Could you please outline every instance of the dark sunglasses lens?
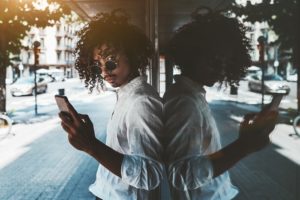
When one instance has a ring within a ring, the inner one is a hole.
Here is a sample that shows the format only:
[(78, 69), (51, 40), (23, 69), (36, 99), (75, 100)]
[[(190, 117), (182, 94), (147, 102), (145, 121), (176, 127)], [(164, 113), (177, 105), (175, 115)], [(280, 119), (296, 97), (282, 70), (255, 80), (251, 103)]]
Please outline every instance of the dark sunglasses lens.
[(102, 73), (102, 71), (100, 67), (100, 63), (98, 61), (94, 61), (92, 69), (93, 73), (100, 74)]
[(102, 71), (98, 66), (94, 65), (91, 69), (93, 74), (101, 74), (102, 72)]
[(112, 70), (116, 69), (117, 65), (115, 61), (110, 60), (106, 62), (105, 65), (106, 69), (110, 71), (114, 71)]

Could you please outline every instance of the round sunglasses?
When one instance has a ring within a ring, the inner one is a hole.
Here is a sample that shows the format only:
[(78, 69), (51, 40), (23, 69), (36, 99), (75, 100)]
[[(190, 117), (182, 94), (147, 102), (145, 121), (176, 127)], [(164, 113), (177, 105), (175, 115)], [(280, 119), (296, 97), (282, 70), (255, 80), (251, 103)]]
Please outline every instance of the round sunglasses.
[(109, 57), (107, 61), (106, 61), (104, 65), (105, 67), (108, 71), (112, 71), (117, 68), (118, 64), (118, 62), (114, 59), (110, 57), (110, 59)]
[[(104, 67), (110, 72), (116, 69), (118, 65), (118, 62), (114, 59), (110, 57), (109, 57), (107, 61), (104, 63)], [(100, 70), (101, 73), (100, 65), (101, 66), (100, 62), (97, 60), (94, 61), (94, 66), (98, 67)]]

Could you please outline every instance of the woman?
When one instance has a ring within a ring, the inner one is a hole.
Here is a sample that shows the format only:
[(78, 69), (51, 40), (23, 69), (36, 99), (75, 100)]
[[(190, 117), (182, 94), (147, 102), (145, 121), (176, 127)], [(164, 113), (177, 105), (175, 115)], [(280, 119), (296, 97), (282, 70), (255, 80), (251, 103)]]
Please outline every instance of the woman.
[(219, 13), (215, 13), (207, 8), (202, 8), (193, 13), (193, 20), (179, 28), (173, 36), (168, 45), (168, 53), (176, 65), (180, 67), (182, 74), (175, 77), (175, 83), (164, 93), (164, 111), (166, 138), (165, 154), (171, 191), (173, 199), (184, 200), (226, 200), (233, 199), (239, 191), (231, 183), (228, 170), (244, 157), (265, 147), (269, 142), (269, 135), (275, 127), (277, 112), (263, 112), (256, 115), (246, 115), (240, 127), (239, 138), (225, 147), (221, 147), (220, 136), (217, 126), (205, 97), (204, 86), (210, 87), (219, 82), (235, 85), (245, 73), (246, 68), (250, 66), (251, 61), (248, 52), (250, 48), (249, 42), (245, 35), (245, 28), (234, 18), (230, 18)]
[(60, 113), (63, 128), (68, 134), (69, 141), (74, 147), (87, 153), (100, 162), (95, 183), (90, 186), (90, 191), (99, 199), (109, 200), (140, 199), (159, 199), (158, 187), (162, 176), (162, 166), (161, 162), (162, 148), (160, 142), (160, 137), (162, 126), (161, 116), (162, 112), (162, 102), (156, 91), (146, 82), (145, 71), (149, 59), (152, 55), (153, 49), (149, 40), (138, 28), (128, 23), (126, 14), (117, 11), (110, 13), (103, 13), (99, 15), (79, 32), (80, 39), (77, 44), (76, 50), (77, 58), (75, 64), (81, 78), (85, 79), (86, 86), (91, 90), (102, 85), (104, 80), (110, 83), (112, 87), (118, 87), (116, 104), (107, 128), (107, 139), (105, 144), (96, 139), (92, 123), (87, 115), (76, 115), (75, 109), (71, 114), (71, 120), (64, 113)]

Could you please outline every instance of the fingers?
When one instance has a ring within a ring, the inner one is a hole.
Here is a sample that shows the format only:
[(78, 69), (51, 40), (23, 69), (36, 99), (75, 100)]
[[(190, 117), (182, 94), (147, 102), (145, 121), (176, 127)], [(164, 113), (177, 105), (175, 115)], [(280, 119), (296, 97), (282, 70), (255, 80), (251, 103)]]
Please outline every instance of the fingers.
[(87, 124), (92, 125), (93, 125), (93, 124), (88, 115), (81, 115), (82, 120)]
[(74, 127), (73, 119), (67, 114), (69, 113), (61, 112), (60, 111), (59, 116), (62, 121), (61, 120), (61, 125), (66, 132), (70, 134), (74, 134), (75, 130), (75, 125)]
[(82, 114), (76, 114), (78, 120), (74, 120), (73, 117), (70, 116), (69, 113), (64, 112), (60, 112), (59, 115), (59, 116), (62, 121), (62, 125), (65, 131), (66, 131), (69, 133), (74, 134), (80, 130), (83, 129), (87, 129), (92, 130), (93, 128), (93, 124), (90, 119), (88, 115)]
[(270, 133), (273, 131), (276, 125), (278, 114), (279, 113), (275, 111), (271, 111), (266, 113), (265, 113), (261, 115), (256, 118), (255, 124), (260, 131), (262, 136), (265, 137), (269, 138)]
[(66, 123), (62, 122), (61, 121), (61, 125), (64, 130), (70, 135), (73, 134), (73, 130), (72, 127), (68, 126)]
[(67, 105), (70, 112), (69, 112), (75, 123), (79, 123), (80, 122), (80, 118), (79, 115), (72, 105), (73, 104), (68, 103), (70, 104)]
[(243, 121), (247, 122), (254, 119), (257, 115), (257, 113), (249, 113), (244, 116), (244, 120)]
[(244, 127), (245, 127), (249, 124), (252, 124), (254, 119), (257, 114), (255, 113), (248, 113), (250, 114), (246, 114), (244, 117), (243, 121), (241, 122), (241, 126)]
[(63, 112), (61, 112), (58, 114), (61, 120), (65, 123), (70, 125), (73, 121), (73, 120), (69, 113)]
[(88, 115), (78, 113), (78, 115), (81, 121), (85, 123), (86, 121), (86, 116)]
[(252, 113), (248, 114), (244, 116), (244, 120), (241, 124), (240, 129), (244, 134), (247, 133), (251, 134), (256, 133), (262, 136), (263, 137), (268, 137), (269, 135), (274, 129), (277, 121), (278, 113), (277, 111), (267, 111), (269, 112), (259, 113), (258, 114)]
[(254, 118), (257, 114), (258, 113), (249, 113), (244, 116), (244, 120), (249, 120)]

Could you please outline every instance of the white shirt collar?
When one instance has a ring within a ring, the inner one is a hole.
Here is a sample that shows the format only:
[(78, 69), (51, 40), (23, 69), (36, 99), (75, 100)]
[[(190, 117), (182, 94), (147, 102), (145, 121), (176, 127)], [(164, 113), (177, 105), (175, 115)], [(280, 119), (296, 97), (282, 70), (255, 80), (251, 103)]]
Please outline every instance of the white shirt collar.
[(147, 81), (147, 77), (145, 76), (139, 76), (135, 78), (131, 80), (131, 81), (124, 85), (119, 88), (118, 88), (117, 92), (117, 96), (118, 98), (123, 95), (128, 93), (128, 92), (132, 91), (137, 87), (138, 87), (143, 83), (141, 82), (145, 82)]

